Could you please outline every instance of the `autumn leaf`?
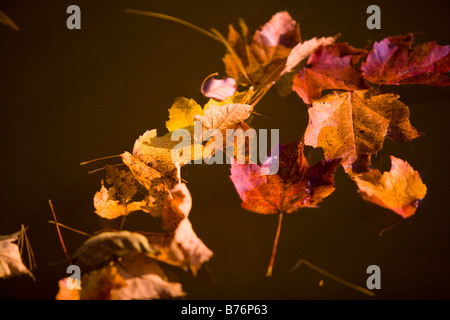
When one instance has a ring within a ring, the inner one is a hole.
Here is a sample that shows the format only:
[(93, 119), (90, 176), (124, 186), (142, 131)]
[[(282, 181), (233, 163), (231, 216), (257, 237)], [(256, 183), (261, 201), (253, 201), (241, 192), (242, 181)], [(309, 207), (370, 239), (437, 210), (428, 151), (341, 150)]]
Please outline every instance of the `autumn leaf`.
[(435, 86), (446, 86), (450, 85), (450, 80), (446, 73), (450, 70), (450, 46), (437, 46), (435, 41), (425, 43), (412, 47), (413, 39), (413, 34), (406, 34), (387, 38), (375, 43), (365, 62), (362, 66), (366, 79), (373, 83), (390, 85), (409, 84), (419, 84)]
[(315, 37), (306, 41), (299, 43), (293, 48), (288, 57), (286, 62), (285, 67), (282, 73), (288, 73), (294, 68), (303, 60), (307, 58), (312, 54), (313, 54), (315, 50), (321, 46), (325, 46), (330, 45), (336, 41), (338, 35), (333, 37), (323, 37), (319, 39)]
[[(291, 213), (302, 207), (314, 207), (326, 197), (334, 191), (334, 172), (340, 160), (322, 161), (311, 167), (308, 164), (303, 154), (303, 145), (297, 141), (280, 146), (279, 163), (279, 168), (277, 173), (273, 175), (262, 175), (262, 166), (254, 164), (233, 164), (231, 167), (231, 179), (242, 201), (241, 206), (245, 209), (262, 214)], [(275, 161), (276, 159), (269, 157), (268, 160)], [(262, 165), (269, 165), (267, 161)]]
[[(261, 214), (278, 214), (278, 224), (271, 257), (266, 275), (271, 276), (276, 253), (278, 240), (280, 233), (282, 220), (285, 213), (291, 213), (303, 207), (314, 207), (334, 191), (334, 174), (340, 160), (322, 161), (310, 167), (303, 153), (303, 144), (297, 140), (280, 146), (278, 156), (270, 155), (261, 166), (254, 164), (232, 164), (230, 177), (242, 201), (241, 205), (244, 209)], [(273, 161), (278, 161), (278, 170), (276, 174), (270, 175), (263, 175), (263, 170), (268, 167), (273, 168)]]
[(154, 237), (150, 237), (150, 243), (159, 250), (158, 260), (167, 263), (183, 267), (189, 267), (195, 275), (203, 263), (207, 261), (212, 257), (213, 253), (197, 236), (193, 229), (192, 225), (188, 218), (192, 205), (192, 198), (185, 184), (179, 182), (170, 192), (166, 201), (162, 217), (163, 228), (169, 232), (167, 234)]
[(67, 281), (71, 281), (71, 278), (67, 277), (66, 278), (60, 279), (58, 282), (58, 288), (59, 288), (55, 298), (57, 300), (80, 300), (80, 289), (74, 288), (70, 289), (67, 285)]
[(109, 190), (110, 196), (118, 200), (123, 203), (130, 201), (137, 192), (137, 188), (134, 177), (130, 171), (121, 170), (115, 166), (107, 165), (105, 166), (106, 176), (106, 183), (112, 187)]
[(313, 100), (320, 99), (322, 90), (333, 89), (354, 90), (365, 89), (369, 88), (364, 79), (362, 72), (357, 66), (358, 62), (365, 56), (366, 51), (362, 49), (357, 49), (345, 43), (338, 43), (325, 46), (321, 46), (309, 57), (307, 66), (304, 68), (294, 77), (292, 89), (301, 97), (306, 104), (310, 104)]
[(83, 245), (78, 248), (73, 257), (75, 264), (79, 266), (82, 271), (85, 272), (92, 270), (97, 269), (106, 265), (111, 261), (124, 256), (130, 253), (136, 252), (153, 253), (157, 252), (150, 245), (146, 237), (139, 233), (127, 231), (118, 231), (116, 232), (103, 232), (86, 240)]
[(356, 182), (361, 194), (364, 199), (380, 206), (391, 210), (404, 218), (408, 218), (414, 214), (420, 201), (425, 197), (427, 190), (426, 186), (422, 181), (419, 173), (412, 168), (409, 163), (391, 155), (391, 171), (382, 173), (376, 169), (366, 173), (355, 175), (352, 177)]
[(99, 216), (106, 219), (114, 219), (128, 214), (132, 212), (141, 210), (148, 211), (153, 205), (155, 199), (151, 197), (146, 197), (144, 200), (125, 203), (119, 202), (121, 201), (115, 199), (111, 194), (110, 189), (105, 188), (102, 184), (101, 190), (96, 193), (94, 197), (94, 201), (95, 213)]
[(4, 13), (1, 9), (0, 11), (0, 24), (2, 24), (11, 28), (15, 30), (15, 31), (19, 31), (21, 29)]
[(196, 103), (193, 99), (189, 99), (181, 97), (177, 97), (169, 110), (169, 119), (166, 123), (166, 126), (169, 131), (172, 132), (177, 129), (188, 128), (193, 128), (194, 124), (194, 120), (193, 119), (194, 115), (203, 115), (203, 110), (201, 106)]
[(204, 112), (203, 116), (199, 115), (194, 115), (194, 120), (202, 122), (202, 137), (207, 130), (214, 129), (220, 130), (223, 134), (225, 136), (227, 129), (236, 129), (239, 125), (242, 122), (248, 118), (253, 108), (252, 106), (243, 104), (230, 104), (222, 106), (213, 105), (208, 108)]
[(237, 89), (236, 80), (232, 78), (218, 79), (214, 78), (215, 77), (210, 77), (202, 86), (201, 90), (203, 94), (207, 97), (216, 99), (222, 101), (229, 97), (234, 95)]
[(160, 216), (163, 204), (169, 190), (178, 182), (176, 165), (172, 159), (172, 149), (179, 142), (175, 141), (171, 141), (171, 133), (158, 138), (156, 130), (149, 130), (139, 137), (136, 141), (133, 149), (133, 153), (125, 152), (121, 155), (123, 161), (130, 170), (136, 180), (146, 189), (148, 193), (144, 199), (148, 207), (143, 209), (154, 216)]
[(182, 289), (181, 283), (169, 282), (164, 271), (159, 265), (157, 261), (143, 254), (130, 253), (119, 259), (121, 261), (111, 261), (110, 264), (100, 269), (94, 270), (84, 274), (81, 281), (81, 290), (64, 288), (64, 283), (60, 285), (60, 291), (58, 292), (57, 299), (65, 299), (96, 300), (126, 300), (159, 299), (180, 297), (185, 295)]
[(229, 32), (227, 42), (234, 52), (228, 52), (223, 59), (228, 76), (234, 79), (240, 84), (257, 86), (271, 83), (279, 78), (285, 66), (287, 58), (292, 49), (301, 41), (299, 25), (294, 21), (286, 11), (277, 13), (261, 28), (254, 34), (253, 38), (249, 39), (249, 31), (242, 19), (240, 23), (242, 35), (237, 32), (231, 24), (229, 27)]
[(128, 285), (125, 280), (119, 272), (117, 267), (112, 261), (110, 264), (100, 269), (87, 272), (84, 273), (81, 280), (81, 288), (78, 293), (80, 300), (114, 300), (113, 290), (117, 290)]
[(143, 299), (159, 299), (176, 298), (185, 296), (186, 294), (182, 289), (181, 283), (168, 281), (167, 277), (164, 271), (154, 259), (142, 254), (137, 254), (124, 257), (117, 265), (118, 272), (125, 281), (125, 286), (111, 289), (111, 298), (120, 300)]
[[(333, 93), (313, 102), (312, 107), (308, 109), (310, 121), (304, 136), (304, 141), (306, 145), (323, 148), (326, 159), (342, 158), (342, 164), (347, 173), (351, 169), (353, 164), (362, 157), (370, 161), (370, 154), (376, 154), (382, 147), (386, 136), (395, 141), (410, 141), (421, 134), (409, 123), (409, 108), (399, 101), (397, 95), (391, 94), (377, 94), (372, 91), (362, 90), (353, 92)], [(364, 165), (360, 163), (358, 167), (352, 170), (359, 171), (364, 167), (369, 168), (369, 164)]]
[(20, 275), (24, 274), (28, 275), (34, 279), (34, 277), (27, 267), (23, 264), (21, 256), (18, 245), (14, 242), (19, 239), (20, 231), (19, 231), (9, 235), (0, 235), (0, 278), (6, 278)]

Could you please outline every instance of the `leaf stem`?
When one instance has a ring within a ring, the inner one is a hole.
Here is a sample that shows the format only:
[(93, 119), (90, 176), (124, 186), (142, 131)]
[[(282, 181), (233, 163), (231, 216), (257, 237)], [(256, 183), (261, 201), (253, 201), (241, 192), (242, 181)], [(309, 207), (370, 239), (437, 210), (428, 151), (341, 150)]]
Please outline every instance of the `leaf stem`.
[(276, 252), (277, 250), (278, 241), (280, 234), (282, 221), (283, 217), (283, 213), (279, 213), (277, 230), (276, 233), (274, 241), (272, 253), (269, 264), (266, 274), (267, 277), (271, 277), (272, 275), (273, 264), (274, 264)]

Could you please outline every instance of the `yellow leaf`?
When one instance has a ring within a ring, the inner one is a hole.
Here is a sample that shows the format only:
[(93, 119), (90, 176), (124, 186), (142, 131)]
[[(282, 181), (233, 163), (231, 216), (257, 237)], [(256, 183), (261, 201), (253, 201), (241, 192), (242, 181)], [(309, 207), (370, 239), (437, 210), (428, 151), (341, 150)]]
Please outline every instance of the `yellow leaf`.
[(167, 129), (171, 132), (177, 129), (193, 127), (194, 125), (194, 120), (193, 118), (195, 114), (203, 115), (203, 109), (193, 99), (189, 99), (181, 97), (175, 99), (175, 101), (169, 110), (169, 119), (166, 123)]

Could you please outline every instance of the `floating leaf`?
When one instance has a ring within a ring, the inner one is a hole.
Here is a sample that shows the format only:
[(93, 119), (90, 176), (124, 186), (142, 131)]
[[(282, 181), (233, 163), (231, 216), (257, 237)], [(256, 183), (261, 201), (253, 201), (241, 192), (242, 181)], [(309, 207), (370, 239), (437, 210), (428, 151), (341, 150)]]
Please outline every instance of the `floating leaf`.
[(71, 289), (67, 287), (67, 281), (71, 281), (71, 278), (67, 277), (60, 280), (59, 279), (58, 285), (59, 289), (56, 295), (55, 299), (58, 300), (80, 300), (80, 289), (73, 288)]
[(213, 253), (197, 236), (193, 230), (192, 225), (188, 218), (192, 205), (192, 199), (190, 193), (185, 184), (179, 183), (170, 192), (162, 215), (164, 228), (169, 231), (168, 235), (163, 235), (165, 241), (161, 243), (156, 243), (151, 241), (154, 246), (160, 250), (159, 260), (167, 263), (190, 268), (195, 275), (202, 264), (207, 261), (212, 257)]
[(391, 171), (382, 173), (376, 169), (369, 172), (353, 176), (364, 199), (380, 206), (391, 210), (404, 218), (408, 218), (414, 214), (420, 201), (425, 197), (427, 190), (426, 186), (422, 181), (418, 172), (411, 167), (408, 162), (395, 157), (391, 155)]
[(148, 208), (153, 206), (154, 199), (150, 198), (147, 198), (141, 201), (137, 202), (122, 203), (118, 200), (111, 196), (110, 191), (112, 189), (107, 189), (102, 184), (101, 190), (96, 193), (94, 197), (94, 206), (96, 210), (95, 213), (101, 217), (107, 219), (114, 219), (128, 214), (135, 211), (144, 210), (148, 210)]
[(450, 46), (438, 46), (435, 41), (424, 43), (412, 48), (413, 38), (412, 34), (388, 37), (374, 44), (372, 50), (369, 54), (366, 62), (362, 64), (362, 69), (366, 78), (371, 82), (379, 84), (397, 85), (402, 84), (421, 84), (435, 86), (446, 86), (450, 85), (450, 78), (446, 75), (450, 70)]
[(293, 48), (288, 57), (286, 62), (285, 67), (282, 73), (287, 73), (291, 71), (295, 67), (303, 60), (307, 58), (312, 54), (313, 54), (316, 49), (321, 46), (326, 46), (334, 43), (338, 36), (332, 37), (323, 37), (319, 39), (315, 37), (306, 41), (299, 43)]
[(201, 106), (196, 103), (193, 99), (188, 99), (181, 97), (175, 99), (175, 101), (169, 110), (169, 119), (166, 123), (167, 129), (171, 132), (177, 129), (188, 128), (193, 128), (194, 124), (194, 120), (193, 119), (194, 115), (203, 115), (203, 110)]
[(256, 86), (270, 84), (274, 81), (278, 80), (285, 66), (287, 58), (292, 49), (301, 41), (299, 26), (290, 16), (286, 11), (276, 13), (259, 31), (258, 29), (252, 39), (249, 39), (248, 29), (243, 21), (241, 20), (242, 35), (237, 32), (232, 25), (229, 26), (228, 43), (235, 52), (228, 52), (223, 58), (228, 76), (237, 80), (238, 84), (243, 84)]
[(203, 116), (197, 115), (194, 116), (194, 120), (202, 122), (202, 137), (207, 130), (214, 129), (220, 130), (225, 137), (226, 129), (236, 129), (239, 125), (242, 122), (248, 118), (253, 108), (252, 106), (243, 104), (230, 104), (222, 106), (213, 105), (206, 109)]
[(155, 253), (155, 251), (150, 245), (146, 237), (139, 233), (126, 231), (120, 231), (116, 232), (103, 232), (88, 239), (82, 246), (78, 248), (73, 257), (75, 264), (79, 266), (82, 272), (86, 272), (104, 266), (113, 260), (133, 252), (142, 252)]
[(241, 206), (245, 209), (262, 214), (291, 213), (302, 207), (316, 207), (317, 204), (334, 191), (334, 172), (340, 160), (322, 161), (311, 167), (308, 164), (303, 154), (303, 145), (297, 141), (280, 146), (279, 159), (268, 158), (269, 161), (279, 161), (279, 168), (277, 174), (271, 175), (262, 175), (262, 170), (264, 165), (270, 165), (267, 160), (262, 166), (254, 164), (233, 164), (231, 167), (231, 179), (242, 201)]
[(326, 46), (319, 47), (308, 59), (308, 65), (304, 68), (294, 77), (293, 84), (293, 88), (306, 104), (310, 104), (313, 100), (320, 99), (322, 90), (332, 89), (355, 90), (364, 89), (368, 88), (363, 76), (362, 71), (356, 66), (361, 59), (367, 52), (362, 49), (357, 49), (345, 43), (337, 43)]
[[(375, 154), (382, 148), (385, 136), (398, 141), (410, 141), (420, 135), (411, 125), (409, 121), (409, 108), (398, 100), (398, 96), (393, 94), (377, 94), (371, 91), (362, 90), (353, 92), (333, 93), (313, 102), (312, 107), (308, 109), (310, 121), (304, 136), (304, 141), (306, 145), (323, 148), (326, 159), (342, 158), (342, 165), (347, 172), (352, 169), (352, 165), (362, 156), (366, 156), (366, 162), (370, 161), (370, 155)], [(358, 168), (353, 168), (359, 172), (362, 167), (371, 167), (367, 162), (364, 166), (361, 162)]]
[(155, 260), (142, 254), (125, 256), (117, 266), (118, 272), (123, 278), (125, 280), (126, 286), (111, 290), (111, 296), (115, 299), (125, 300), (136, 299), (162, 299), (183, 297), (187, 294), (183, 292), (181, 283), (168, 281), (165, 273)]

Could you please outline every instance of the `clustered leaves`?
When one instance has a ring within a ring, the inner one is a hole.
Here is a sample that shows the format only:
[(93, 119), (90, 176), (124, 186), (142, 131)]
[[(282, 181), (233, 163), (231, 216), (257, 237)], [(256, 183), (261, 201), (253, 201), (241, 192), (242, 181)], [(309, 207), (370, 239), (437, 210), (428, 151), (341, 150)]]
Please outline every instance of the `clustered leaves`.
[[(192, 198), (181, 178), (181, 168), (191, 161), (203, 158), (203, 154), (215, 141), (214, 137), (204, 145), (202, 141), (213, 128), (223, 133), (228, 129), (251, 129), (250, 116), (265, 93), (277, 82), (289, 92), (295, 92), (308, 107), (309, 122), (304, 131), (298, 130), (298, 140), (276, 146), (279, 152), (268, 156), (263, 163), (232, 164), (230, 177), (245, 209), (261, 214), (277, 214), (280, 218), (305, 207), (315, 207), (334, 191), (334, 174), (340, 165), (356, 185), (364, 199), (394, 212), (404, 218), (412, 217), (427, 190), (418, 173), (405, 161), (391, 156), (391, 171), (382, 173), (372, 168), (371, 157), (381, 150), (386, 137), (395, 141), (410, 141), (422, 135), (409, 121), (410, 110), (395, 94), (381, 91), (380, 85), (422, 84), (436, 86), (449, 86), (449, 46), (440, 46), (433, 42), (413, 46), (413, 34), (390, 37), (375, 43), (370, 51), (355, 48), (344, 42), (337, 42), (338, 35), (302, 41), (299, 24), (286, 12), (278, 12), (252, 36), (243, 19), (239, 19), (239, 31), (230, 24), (227, 38), (213, 29), (213, 33), (202, 32), (223, 43), (227, 49), (224, 58), (226, 78), (218, 80), (216, 73), (208, 77), (201, 86), (202, 93), (211, 99), (202, 107), (192, 99), (176, 98), (170, 109), (166, 126), (168, 133), (158, 137), (156, 129), (147, 131), (136, 140), (132, 152), (121, 153), (122, 164), (105, 166), (106, 176), (94, 198), (95, 213), (106, 220), (122, 219), (121, 230), (129, 213), (148, 214), (160, 221), (162, 232), (143, 232), (120, 230), (102, 232), (88, 239), (73, 256), (74, 262), (82, 268), (81, 289), (68, 289), (68, 279), (61, 279), (57, 299), (142, 299), (175, 298), (185, 296), (181, 283), (168, 278), (167, 266), (189, 270), (194, 275), (214, 254), (197, 236), (188, 217), (192, 206)], [(187, 129), (194, 143), (182, 151), (184, 155), (179, 162), (172, 162), (171, 151), (179, 141), (171, 141), (171, 135), (177, 129)], [(313, 165), (309, 165), (304, 155), (304, 146), (324, 149), (324, 159)], [(15, 259), (6, 268), (0, 259), (1, 271), (13, 268), (26, 272)], [(15, 237), (9, 237), (1, 241), (16, 258), (17, 253), (10, 243)], [(267, 275), (271, 274), (279, 233), (278, 231)], [(265, 175), (275, 160), (279, 165), (275, 175)], [(201, 121), (201, 137), (195, 137), (195, 121)], [(215, 150), (227, 150), (226, 142), (222, 145), (214, 145)], [(236, 152), (226, 155), (236, 159)]]

